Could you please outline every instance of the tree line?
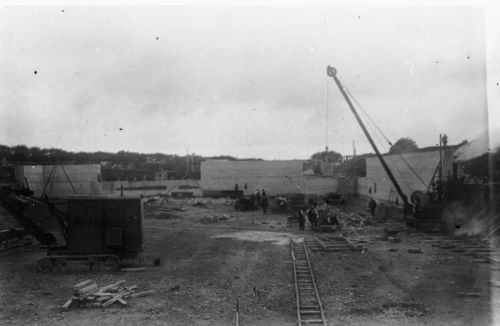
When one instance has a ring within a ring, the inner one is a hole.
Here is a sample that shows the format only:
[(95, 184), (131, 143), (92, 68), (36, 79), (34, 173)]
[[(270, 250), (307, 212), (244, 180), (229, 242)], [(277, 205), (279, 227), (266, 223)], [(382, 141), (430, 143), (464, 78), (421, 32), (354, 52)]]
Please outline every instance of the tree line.
[[(0, 145), (0, 159), (5, 164), (10, 163), (32, 165), (73, 164), (102, 164), (103, 169), (108, 170), (123, 170), (166, 171), (170, 177), (181, 178), (188, 172), (195, 178), (199, 178), (201, 162), (208, 159), (216, 159), (237, 160), (237, 158), (228, 155), (212, 156), (204, 157), (200, 155), (192, 154), (181, 156), (175, 154), (149, 153), (151, 154), (126, 151), (110, 152), (99, 151), (93, 152), (72, 152), (57, 148), (50, 148), (30, 147), (23, 145), (10, 146)], [(248, 158), (247, 160), (259, 160), (254, 158)]]
[[(239, 159), (233, 156), (225, 155), (204, 157), (194, 154), (181, 156), (174, 154), (153, 153), (149, 154), (128, 151), (108, 152), (101, 151), (91, 152), (71, 152), (56, 148), (50, 148), (30, 147), (23, 145), (10, 146), (0, 145), (0, 161), (21, 164), (103, 164), (103, 169), (126, 169), (131, 170), (166, 171), (170, 177), (181, 178), (188, 172), (195, 178), (199, 178), (201, 162), (208, 159), (224, 159), (232, 161), (239, 160), (261, 160), (256, 158)], [(496, 152), (476, 158), (465, 164), (465, 172), (474, 175), (487, 175), (491, 167), (495, 173), (493, 179), (498, 180), (500, 154)], [(374, 154), (364, 154), (343, 162), (344, 175), (365, 175), (365, 158)], [(389, 154), (411, 152), (419, 150), (417, 145), (411, 138), (401, 138), (390, 147)], [(309, 158), (310, 162), (320, 161), (338, 163), (342, 162), (343, 155), (335, 151), (331, 150), (314, 153)]]

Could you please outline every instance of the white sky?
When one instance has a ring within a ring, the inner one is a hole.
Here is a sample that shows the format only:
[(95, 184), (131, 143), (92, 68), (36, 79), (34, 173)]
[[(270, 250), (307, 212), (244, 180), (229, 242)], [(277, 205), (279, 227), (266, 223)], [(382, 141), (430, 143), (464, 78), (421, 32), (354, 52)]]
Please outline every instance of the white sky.
[[(329, 7), (287, 6), (268, 7), (78, 6), (52, 6), (2, 6), (0, 13), (0, 144), (63, 148), (67, 150), (159, 152), (184, 155), (187, 151), (202, 155), (228, 155), (269, 159), (302, 159), (324, 149), (327, 138), (329, 147), (344, 154), (352, 154), (352, 141), (356, 140), (357, 153), (373, 151), (332, 80), (326, 77), (326, 65), (337, 67), (339, 77), (392, 142), (401, 137), (412, 137), (420, 147), (436, 145), (440, 133), (447, 133), (450, 145), (472, 138), (487, 128), (486, 67), (486, 14), (481, 7)], [(384, 152), (388, 147), (380, 137), (374, 138)], [(498, 88), (488, 84), (488, 92), (498, 92)], [(330, 131), (326, 135), (326, 121)]]

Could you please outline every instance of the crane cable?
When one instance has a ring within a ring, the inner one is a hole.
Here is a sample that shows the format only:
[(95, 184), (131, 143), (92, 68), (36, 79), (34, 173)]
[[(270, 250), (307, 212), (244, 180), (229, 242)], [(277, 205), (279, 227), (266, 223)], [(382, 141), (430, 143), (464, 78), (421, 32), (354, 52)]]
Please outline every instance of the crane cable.
[[(380, 133), (391, 147), (393, 144), (388, 138), (381, 130), (369, 115), (354, 97), (344, 86), (344, 88), (349, 95), (362, 111), (372, 124)], [(413, 168), (409, 163), (401, 154), (402, 153), (397, 153), (403, 162), (407, 165), (410, 170), (419, 180), (426, 188), (428, 186), (425, 182)], [(394, 167), (398, 172), (398, 173), (408, 187), (408, 183), (404, 180), (399, 172), (400, 172), (397, 168), (395, 164), (390, 157), (388, 157), (392, 162)]]
[[(375, 128), (384, 138), (390, 146), (393, 146), (393, 144), (388, 138), (381, 130), (378, 126), (364, 109), (361, 105), (356, 99), (350, 92), (345, 85), (342, 85), (343, 88), (350, 97), (354, 102), (361, 110), (369, 120)], [(427, 184), (425, 182), (416, 172), (401, 154), (402, 153), (397, 153), (402, 160), (425, 187), (427, 188)], [(396, 170), (398, 170), (398, 174), (399, 174), (399, 170), (397, 168), (394, 163), (394, 165)], [(402, 180), (408, 185), (404, 179)]]
[(393, 145), (391, 141), (388, 138), (381, 130), (377, 125), (367, 113), (361, 105), (344, 85), (342, 85), (343, 88), (350, 97), (354, 102), (362, 111), (366, 115), (369, 120), (373, 125), (380, 133), (384, 138), (391, 147)]
[[(344, 85), (342, 85), (343, 88), (346, 92), (361, 110), (365, 115), (368, 119), (368, 123), (375, 129), (379, 131), (380, 134), (375, 133), (374, 136), (380, 140), (380, 135), (386, 140), (388, 144), (392, 146), (392, 143), (388, 138), (377, 125), (364, 109), (361, 105), (354, 97)], [(388, 157), (389, 160), (393, 168), (393, 170), (395, 170), (399, 176), (400, 180), (402, 180), (409, 190), (410, 189), (412, 188), (410, 186), (404, 177), (401, 175), (401, 171), (398, 169), (395, 163), (392, 159), (393, 158)], [(413, 172), (416, 174), (415, 170)], [(418, 174), (416, 176), (419, 178)], [(410, 169), (412, 169), (411, 166)]]
[[(407, 178), (403, 178), (402, 171), (399, 169), (398, 168), (395, 161), (394, 160), (391, 156), (387, 156), (386, 159), (386, 163), (391, 166), (391, 170), (395, 171), (395, 172), (399, 177), (399, 179), (400, 181), (401, 179), (408, 189), (412, 189), (411, 188), (409, 184), (406, 179)], [(381, 141), (382, 137), (379, 134), (375, 133), (374, 132), (374, 137), (379, 141)]]
[(326, 78), (326, 87), (325, 85), (326, 91), (326, 135), (325, 139), (326, 145), (325, 149), (328, 150), (328, 143), (329, 125), (329, 79), (327, 75)]

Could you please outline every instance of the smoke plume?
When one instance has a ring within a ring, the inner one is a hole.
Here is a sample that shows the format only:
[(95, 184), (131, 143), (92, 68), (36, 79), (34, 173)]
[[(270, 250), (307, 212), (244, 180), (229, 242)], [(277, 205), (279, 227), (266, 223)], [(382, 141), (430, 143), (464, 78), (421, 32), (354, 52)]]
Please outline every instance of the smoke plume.
[(488, 152), (500, 147), (499, 141), (500, 139), (499, 137), (500, 133), (498, 129), (494, 130), (490, 130), (486, 129), (480, 133), (469, 142), (457, 149), (454, 153), (454, 157), (456, 161), (466, 161), (482, 155)]

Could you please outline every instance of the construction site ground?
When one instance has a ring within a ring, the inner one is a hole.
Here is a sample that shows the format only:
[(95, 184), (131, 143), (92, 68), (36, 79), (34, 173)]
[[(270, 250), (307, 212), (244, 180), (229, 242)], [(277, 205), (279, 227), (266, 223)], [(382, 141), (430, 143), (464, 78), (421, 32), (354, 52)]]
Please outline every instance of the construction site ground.
[[(36, 271), (36, 261), (45, 255), (45, 251), (34, 245), (1, 253), (0, 286), (0, 320), (2, 325), (235, 325), (236, 301), (239, 305), (239, 325), (295, 325), (297, 321), (295, 295), (289, 240), (301, 241), (304, 237), (312, 238), (319, 235), (307, 229), (303, 232), (298, 230), (298, 225), (288, 223), (287, 214), (277, 212), (272, 205), (266, 216), (260, 211), (236, 212), (232, 200), (220, 199), (191, 200), (153, 201), (145, 204), (145, 249), (142, 261), (146, 269), (139, 272), (88, 271), (85, 266), (75, 266), (63, 272), (43, 274)], [(496, 277), (489, 264), (474, 263), (472, 257), (435, 247), (414, 234), (400, 231), (397, 236), (401, 241), (389, 241), (380, 239), (388, 223), (378, 219), (374, 225), (358, 228), (346, 228), (336, 233), (367, 241), (363, 251), (309, 252), (325, 314), (330, 325), (491, 325), (495, 323), (494, 313), (500, 306), (500, 295), (491, 289), (490, 281)], [(122, 279), (143, 289), (155, 289), (155, 293), (149, 296), (129, 300), (126, 306), (117, 304), (104, 308), (90, 308), (76, 307), (65, 310), (60, 307), (72, 294), (73, 285), (85, 279), (91, 279), (99, 283), (109, 283)], [(349, 201), (342, 209), (349, 212), (365, 212), (365, 201)], [(160, 266), (153, 266), (153, 260), (159, 258), (161, 262)], [(421, 253), (410, 253), (407, 249), (420, 249)]]

